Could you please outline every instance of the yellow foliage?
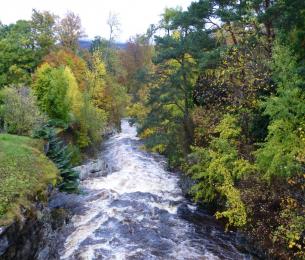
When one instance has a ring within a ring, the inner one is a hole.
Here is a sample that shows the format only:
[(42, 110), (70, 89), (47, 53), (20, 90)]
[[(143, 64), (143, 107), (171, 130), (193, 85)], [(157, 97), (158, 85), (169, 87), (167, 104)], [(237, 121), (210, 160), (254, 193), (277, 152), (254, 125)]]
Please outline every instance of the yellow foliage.
[(156, 129), (154, 128), (147, 128), (141, 133), (140, 137), (144, 139), (149, 137), (156, 133)]
[(104, 64), (100, 56), (100, 53), (95, 52), (93, 55), (92, 68), (92, 70), (87, 70), (86, 73), (86, 77), (89, 84), (89, 94), (92, 99), (93, 104), (99, 108), (103, 108), (103, 105), (106, 94), (105, 91), (106, 82), (105, 79), (107, 72), (106, 74), (106, 69)]
[(79, 89), (76, 79), (71, 70), (69, 67), (66, 67), (64, 72), (66, 77), (68, 81), (69, 86), (67, 91), (67, 95), (68, 101), (70, 104), (70, 108), (75, 118), (79, 120), (81, 112), (81, 110), (84, 105), (83, 97), (82, 94)]
[(172, 36), (175, 40), (179, 40), (181, 37), (180, 32), (178, 31), (174, 31), (172, 35)]
[(225, 182), (219, 189), (221, 193), (225, 194), (227, 201), (227, 209), (224, 211), (220, 212), (216, 212), (216, 219), (223, 218), (223, 217), (227, 218), (229, 222), (227, 223), (226, 228), (227, 228), (232, 225), (233, 226), (240, 227), (244, 226), (247, 222), (247, 215), (246, 208), (244, 204), (241, 199), (240, 191), (236, 188), (234, 186), (232, 182), (228, 178)]
[(162, 154), (165, 150), (166, 149), (166, 145), (162, 144), (160, 144), (153, 146), (151, 149), (152, 152), (158, 153)]
[(128, 116), (135, 118), (140, 122), (145, 119), (145, 118), (149, 111), (149, 108), (140, 103), (135, 103), (133, 104), (127, 108), (127, 112)]

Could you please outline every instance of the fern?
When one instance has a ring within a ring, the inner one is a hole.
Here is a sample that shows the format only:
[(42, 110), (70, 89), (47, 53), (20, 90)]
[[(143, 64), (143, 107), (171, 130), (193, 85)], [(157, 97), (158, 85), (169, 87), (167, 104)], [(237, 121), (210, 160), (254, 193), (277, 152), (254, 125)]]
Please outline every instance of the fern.
[(44, 126), (36, 132), (35, 137), (44, 138), (48, 143), (48, 148), (46, 154), (55, 164), (59, 170), (62, 180), (58, 187), (61, 191), (72, 192), (78, 192), (79, 177), (79, 173), (72, 169), (71, 159), (73, 155), (69, 152), (68, 147), (56, 136), (55, 129), (48, 125)]

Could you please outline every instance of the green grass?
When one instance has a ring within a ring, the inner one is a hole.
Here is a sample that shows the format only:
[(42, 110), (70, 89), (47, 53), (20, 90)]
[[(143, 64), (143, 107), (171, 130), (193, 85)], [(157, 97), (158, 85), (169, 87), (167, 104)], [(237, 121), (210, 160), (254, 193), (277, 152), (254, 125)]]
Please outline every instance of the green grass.
[(3, 225), (8, 224), (20, 215), (20, 207), (29, 208), (36, 196), (43, 195), (48, 184), (55, 184), (58, 177), (58, 171), (54, 164), (43, 154), (43, 145), (42, 141), (26, 137), (4, 134), (0, 134), (0, 226)]

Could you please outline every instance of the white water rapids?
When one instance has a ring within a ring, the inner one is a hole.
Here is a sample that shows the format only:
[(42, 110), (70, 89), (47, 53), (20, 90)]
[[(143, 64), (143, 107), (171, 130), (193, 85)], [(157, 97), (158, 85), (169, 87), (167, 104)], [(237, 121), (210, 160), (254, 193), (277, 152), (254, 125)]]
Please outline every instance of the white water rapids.
[(66, 232), (65, 242), (60, 250), (61, 259), (195, 259), (252, 259), (251, 256), (238, 250), (232, 234), (226, 234), (213, 218), (203, 214), (197, 213), (197, 207), (185, 199), (178, 184), (178, 175), (165, 170), (165, 161), (140, 149), (141, 142), (136, 136), (136, 128), (129, 125), (127, 121), (122, 120), (122, 132), (114, 135), (105, 144), (105, 148), (96, 162), (94, 166), (107, 164), (107, 168), (93, 170), (95, 177), (85, 175), (93, 165), (89, 163), (79, 168), (84, 179), (80, 184), (85, 193), (80, 196), (79, 202), (75, 202), (76, 210), (70, 224), (72, 228)]

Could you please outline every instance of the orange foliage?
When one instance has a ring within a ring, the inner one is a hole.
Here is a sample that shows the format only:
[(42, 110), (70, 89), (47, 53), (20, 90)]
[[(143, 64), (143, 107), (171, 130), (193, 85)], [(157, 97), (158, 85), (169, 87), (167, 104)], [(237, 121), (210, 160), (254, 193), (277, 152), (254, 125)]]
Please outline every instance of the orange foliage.
[(47, 62), (49, 64), (54, 67), (63, 66), (67, 66), (70, 68), (74, 75), (77, 81), (79, 87), (81, 91), (84, 91), (86, 87), (86, 82), (85, 78), (87, 67), (86, 63), (83, 59), (76, 55), (70, 50), (64, 49), (59, 49), (59, 50), (51, 52), (51, 53), (44, 57), (43, 62)]

